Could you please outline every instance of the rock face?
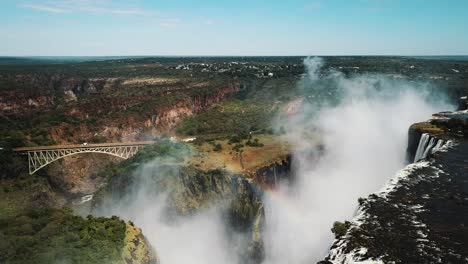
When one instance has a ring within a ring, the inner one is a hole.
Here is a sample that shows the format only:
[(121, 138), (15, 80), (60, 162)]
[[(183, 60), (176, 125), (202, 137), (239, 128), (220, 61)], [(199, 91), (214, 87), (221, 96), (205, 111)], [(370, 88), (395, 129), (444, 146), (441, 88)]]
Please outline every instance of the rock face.
[(140, 229), (134, 226), (133, 223), (128, 223), (126, 226), (126, 232), (124, 242), (124, 247), (122, 250), (122, 259), (123, 263), (128, 264), (160, 264), (158, 257), (156, 253), (147, 240), (143, 235)]
[[(149, 140), (168, 132), (181, 120), (223, 100), (240, 89), (239, 83), (222, 81), (201, 83), (188, 80), (182, 81), (178, 79), (168, 80), (153, 78), (147, 79), (85, 78), (69, 78), (53, 76), (23, 76), (18, 78), (23, 81), (22, 86), (34, 87), (38, 90), (26, 88), (20, 91), (0, 91), (0, 113), (15, 117), (35, 119), (34, 115), (43, 111), (51, 111), (50, 116), (60, 116), (60, 122), (54, 119), (53, 125), (45, 125), (44, 131), (46, 138), (42, 135), (38, 140), (31, 140), (36, 144), (41, 145), (53, 143), (45, 143), (48, 136), (55, 144), (64, 144), (88, 142), (125, 142)], [(107, 155), (77, 155), (62, 159), (46, 167), (51, 182), (67, 195), (71, 196), (93, 193), (100, 185), (103, 179), (93, 178), (101, 169), (120, 160)], [(157, 89), (151, 86), (149, 90), (148, 85), (160, 85)], [(181, 82), (186, 86), (180, 88)], [(119, 90), (127, 90), (125, 94)]]
[[(193, 166), (187, 165), (178, 158), (173, 158), (185, 150), (177, 143), (163, 142), (166, 146), (154, 146), (165, 153), (152, 158), (143, 159), (138, 155), (132, 158), (110, 170), (118, 173), (110, 175), (110, 182), (96, 194), (93, 200), (93, 212), (106, 215), (119, 214), (115, 211), (107, 210), (116, 204), (126, 204), (142, 193), (146, 196), (145, 201), (158, 201), (159, 195), (164, 195), (164, 218), (171, 222), (177, 221), (198, 213), (203, 210), (215, 207), (220, 209), (222, 213), (226, 230), (235, 234), (240, 235), (246, 239), (246, 243), (242, 243), (240, 247), (232, 246), (234, 252), (238, 253), (245, 263), (261, 263), (264, 257), (264, 252), (262, 236), (264, 217), (264, 211), (261, 197), (262, 193), (243, 176), (231, 174), (222, 169), (203, 171)], [(163, 158), (171, 155), (170, 159)], [(175, 153), (170, 149), (176, 149)]]
[(468, 263), (468, 226), (468, 179), (467, 175), (468, 161), (467, 157), (468, 149), (466, 118), (465, 110), (454, 112), (437, 113), (430, 121), (413, 125), (409, 130), (408, 159), (412, 163), (398, 173), (383, 190), (371, 195), (366, 199), (360, 200), (360, 206), (357, 215), (351, 223), (346, 233), (335, 240), (326, 259), (319, 263), (461, 263)]
[(52, 163), (45, 168), (47, 172), (48, 178), (52, 184), (65, 194), (72, 197), (90, 194), (95, 192), (105, 183), (106, 179), (100, 176), (97, 172), (104, 169), (111, 164), (122, 161), (121, 159), (116, 157), (104, 154), (88, 153), (84, 154), (69, 156)]
[(291, 155), (289, 155), (280, 161), (276, 161), (269, 165), (258, 169), (250, 176), (254, 182), (261, 185), (266, 188), (275, 188), (281, 181), (288, 180), (292, 180), (291, 177), (292, 177), (291, 168), (292, 159)]
[[(215, 205), (222, 205), (228, 228), (248, 238), (248, 242), (243, 249), (239, 249), (247, 262), (259, 263), (263, 260), (264, 254), (262, 235), (262, 231), (264, 220), (264, 211), (260, 195), (247, 180), (237, 175), (230, 175), (224, 171), (218, 170), (203, 172), (193, 167), (185, 167), (175, 168), (171, 166), (162, 166), (157, 169), (164, 171), (164, 176), (155, 175), (145, 180), (145, 185), (154, 191), (154, 195), (167, 193), (166, 217), (172, 219), (183, 218)], [(137, 180), (126, 175), (115, 179), (98, 194), (94, 200), (94, 209), (100, 211), (108, 205), (110, 201), (116, 201), (129, 199), (128, 194), (138, 186)]]

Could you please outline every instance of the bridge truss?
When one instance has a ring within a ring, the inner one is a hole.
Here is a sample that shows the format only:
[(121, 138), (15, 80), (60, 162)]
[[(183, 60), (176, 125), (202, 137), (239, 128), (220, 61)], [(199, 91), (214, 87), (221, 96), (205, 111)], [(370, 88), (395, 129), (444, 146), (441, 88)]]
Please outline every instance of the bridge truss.
[(53, 162), (65, 157), (82, 153), (100, 153), (115, 156), (123, 159), (127, 159), (133, 156), (146, 145), (153, 144), (155, 143), (152, 141), (145, 142), (119, 143), (96, 144), (82, 145), (44, 146), (46, 147), (18, 148), (14, 151), (27, 153), (28, 157), (29, 170), (29, 174), (33, 174), (44, 167)]

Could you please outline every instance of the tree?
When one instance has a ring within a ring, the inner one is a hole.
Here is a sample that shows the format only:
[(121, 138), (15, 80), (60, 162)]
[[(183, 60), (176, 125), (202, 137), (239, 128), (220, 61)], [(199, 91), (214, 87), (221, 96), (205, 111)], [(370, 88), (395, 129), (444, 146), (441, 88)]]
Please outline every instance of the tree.
[(344, 223), (337, 221), (335, 221), (331, 230), (334, 233), (335, 237), (335, 238), (339, 238), (345, 235), (348, 229), (350, 228), (351, 224), (349, 221), (345, 221)]

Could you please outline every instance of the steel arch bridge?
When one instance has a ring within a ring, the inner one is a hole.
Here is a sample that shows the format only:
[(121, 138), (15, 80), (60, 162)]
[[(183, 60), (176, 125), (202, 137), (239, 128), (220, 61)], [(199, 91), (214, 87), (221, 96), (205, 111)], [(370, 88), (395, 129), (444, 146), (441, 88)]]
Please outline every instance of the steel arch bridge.
[(15, 148), (14, 151), (23, 153), (27, 153), (28, 157), (29, 170), (29, 174), (33, 174), (39, 170), (53, 162), (65, 157), (83, 153), (100, 153), (115, 156), (123, 159), (127, 159), (133, 156), (146, 145), (157, 143), (154, 141), (143, 141), (141, 142), (117, 143), (89, 144), (65, 145), (48, 146), (28, 147)]

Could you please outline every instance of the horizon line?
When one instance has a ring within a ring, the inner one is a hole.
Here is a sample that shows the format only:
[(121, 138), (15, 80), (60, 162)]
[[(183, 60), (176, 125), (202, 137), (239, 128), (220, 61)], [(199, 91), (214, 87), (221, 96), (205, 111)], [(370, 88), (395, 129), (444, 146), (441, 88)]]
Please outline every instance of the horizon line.
[(295, 55), (230, 55), (225, 55), (0, 55), (0, 58), (34, 58), (61, 57), (65, 58), (92, 57), (140, 57), (142, 58), (147, 57), (147, 58), (154, 57), (343, 57), (347, 56), (354, 57), (366, 56), (373, 57), (455, 57), (468, 56), (468, 54), (451, 54), (433, 55), (435, 54), (428, 55), (388, 54), (340, 54), (334, 55), (330, 54), (322, 55), (311, 54), (305, 55), (301, 54)]

